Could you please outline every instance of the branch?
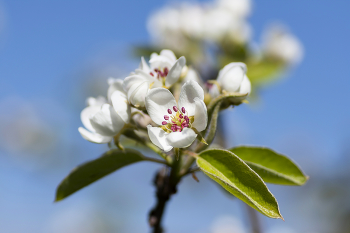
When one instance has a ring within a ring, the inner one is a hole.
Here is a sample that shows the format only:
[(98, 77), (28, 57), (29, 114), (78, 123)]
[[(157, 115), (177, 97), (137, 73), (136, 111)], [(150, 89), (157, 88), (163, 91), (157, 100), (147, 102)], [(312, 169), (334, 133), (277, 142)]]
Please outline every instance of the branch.
[(173, 165), (169, 173), (169, 168), (165, 167), (158, 172), (155, 177), (154, 182), (157, 191), (156, 192), (157, 201), (155, 207), (150, 211), (149, 216), (149, 224), (153, 229), (153, 233), (163, 233), (163, 228), (161, 224), (162, 219), (164, 214), (165, 207), (171, 196), (177, 192), (177, 185), (181, 178), (179, 175), (179, 171), (181, 167), (182, 161), (182, 155), (180, 155), (178, 160), (174, 159)]

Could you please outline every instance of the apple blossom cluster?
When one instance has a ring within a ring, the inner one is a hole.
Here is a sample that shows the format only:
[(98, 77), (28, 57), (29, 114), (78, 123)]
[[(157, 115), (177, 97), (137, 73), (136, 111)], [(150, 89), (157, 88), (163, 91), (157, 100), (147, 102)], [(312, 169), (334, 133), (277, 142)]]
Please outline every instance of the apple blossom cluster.
[(203, 3), (180, 3), (166, 6), (153, 13), (149, 18), (147, 24), (147, 29), (156, 46), (154, 47), (165, 47), (173, 49), (175, 53), (186, 55), (194, 65), (203, 59), (203, 54), (214, 51), (219, 50), (218, 56), (223, 54), (232, 61), (240, 57), (239, 61), (251, 62), (251, 60), (268, 59), (272, 58), (287, 66), (296, 64), (302, 57), (303, 51), (302, 46), (298, 39), (282, 27), (273, 25), (267, 28), (263, 34), (261, 43), (251, 42), (251, 36), (253, 31), (248, 19), (252, 10), (252, 0), (214, 0), (213, 2)]
[(174, 42), (178, 41), (177, 45), (187, 37), (197, 39), (211, 41), (218, 41), (223, 39), (223, 37), (229, 36), (240, 42), (246, 42), (250, 37), (250, 27), (246, 20), (247, 16), (250, 14), (251, 6), (250, 0), (219, 0), (212, 3), (203, 4), (187, 3), (182, 3), (175, 7), (166, 7), (156, 12), (149, 18), (147, 27), (151, 35), (156, 41), (166, 43), (161, 45), (168, 45), (169, 42)]
[(202, 138), (200, 134), (208, 126), (207, 104), (222, 94), (233, 93), (246, 97), (251, 92), (251, 85), (246, 73), (247, 69), (244, 63), (231, 63), (225, 66), (219, 73), (217, 80), (211, 80), (205, 86), (194, 69), (187, 66), (185, 57), (176, 58), (173, 51), (164, 49), (159, 54), (153, 53), (147, 63), (143, 57), (138, 68), (123, 80), (110, 78), (108, 82), (109, 86), (107, 93), (107, 97), (87, 98), (87, 106), (81, 113), (81, 120), (85, 128), (79, 127), (79, 131), (83, 138), (93, 143), (109, 143), (113, 140), (118, 147), (122, 148), (119, 142), (119, 138), (126, 130), (147, 131), (149, 140), (163, 151), (167, 152), (174, 148), (187, 148), (197, 139)]
[[(75, 192), (122, 167), (138, 162), (147, 161), (162, 164), (163, 168), (156, 173), (154, 181), (157, 201), (149, 213), (149, 223), (155, 232), (164, 232), (161, 221), (165, 206), (171, 196), (177, 192), (177, 187), (182, 178), (190, 174), (197, 181), (196, 172), (201, 171), (221, 187), (259, 212), (271, 218), (283, 218), (276, 200), (264, 182), (283, 185), (302, 185), (309, 179), (292, 160), (266, 147), (246, 146), (233, 147), (229, 149), (209, 147), (226, 124), (221, 124), (219, 116), (221, 110), (247, 102), (246, 98), (252, 93), (258, 93), (260, 87), (279, 76), (280, 72), (297, 63), (302, 57), (302, 48), (297, 38), (281, 27), (273, 27), (267, 30), (261, 46), (250, 42), (251, 28), (247, 21), (251, 8), (251, 0), (213, 0), (213, 3), (183, 4), (162, 9), (152, 15), (148, 22), (148, 29), (157, 46), (136, 47), (136, 52), (147, 55), (151, 54), (149, 60), (142, 57), (139, 66), (126, 77), (119, 79), (110, 78), (106, 97), (87, 98), (87, 107), (81, 111), (81, 120), (84, 127), (77, 128), (83, 138), (93, 143), (108, 144), (110, 149), (101, 156), (74, 169), (60, 184), (56, 193), (56, 202), (63, 199)], [(159, 155), (161, 159), (145, 156), (142, 151), (129, 148), (131, 144), (135, 147), (145, 147)], [(224, 145), (224, 139), (220, 138), (217, 142)], [(160, 51), (159, 55), (151, 51)]]

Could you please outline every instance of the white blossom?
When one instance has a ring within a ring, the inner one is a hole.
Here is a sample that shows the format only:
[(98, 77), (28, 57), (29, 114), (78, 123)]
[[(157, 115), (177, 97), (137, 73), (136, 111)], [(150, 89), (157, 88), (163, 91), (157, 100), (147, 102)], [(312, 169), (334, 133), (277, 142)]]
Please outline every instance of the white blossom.
[(122, 129), (126, 123), (129, 123), (130, 115), (130, 107), (128, 103), (124, 91), (120, 89), (121, 80), (116, 80), (110, 79), (109, 82), (110, 86), (108, 92), (108, 98), (110, 103), (100, 97), (96, 99), (90, 96), (87, 101), (88, 105), (81, 113), (81, 120), (85, 128), (79, 127), (78, 129), (83, 138), (91, 142), (98, 143), (107, 143), (112, 141), (113, 137), (117, 135)]
[(140, 67), (133, 73), (130, 76), (126, 77), (123, 83), (123, 87), (127, 94), (127, 98), (129, 102), (135, 106), (143, 107), (145, 104), (145, 98), (150, 88), (163, 87), (169, 87), (177, 81), (180, 77), (182, 70), (186, 63), (185, 57), (181, 57), (176, 60), (176, 56), (174, 54), (171, 50), (162, 50), (159, 55), (155, 53), (152, 54), (149, 62), (151, 66), (149, 66), (142, 57)]
[(251, 12), (252, 5), (251, 0), (217, 0), (217, 3), (218, 7), (225, 9), (231, 12), (231, 14), (235, 16), (237, 18), (244, 18), (248, 16)]
[(266, 55), (276, 59), (279, 59), (288, 64), (292, 65), (296, 64), (302, 60), (303, 54), (303, 48), (301, 43), (298, 38), (288, 32), (283, 26), (279, 25), (274, 25), (269, 28), (265, 33), (263, 39), (263, 43), (262, 47)]
[(155, 88), (149, 91), (148, 95), (146, 97), (146, 108), (150, 117), (159, 127), (153, 127), (150, 125), (147, 126), (150, 139), (154, 144), (166, 152), (170, 151), (173, 147), (178, 148), (184, 148), (190, 146), (197, 137), (197, 132), (203, 131), (207, 125), (207, 110), (204, 101), (204, 92), (201, 86), (196, 82), (192, 80), (188, 81), (182, 86), (178, 103), (170, 91), (164, 88)]
[(210, 88), (209, 93), (214, 97), (218, 96), (220, 94), (220, 90), (232, 93), (249, 94), (250, 94), (251, 90), (251, 84), (246, 74), (247, 70), (247, 68), (245, 64), (240, 62), (232, 62), (220, 70), (215, 84), (213, 84)]
[(219, 0), (215, 2), (207, 4), (183, 3), (179, 5), (170, 7), (170, 6), (161, 9), (151, 15), (147, 23), (147, 27), (150, 35), (158, 46), (169, 47), (178, 51), (188, 51), (191, 40), (200, 40), (217, 42), (227, 37), (236, 42), (242, 43), (248, 41), (251, 35), (251, 30), (250, 26), (247, 22), (246, 18), (249, 14), (251, 9), (251, 0)]

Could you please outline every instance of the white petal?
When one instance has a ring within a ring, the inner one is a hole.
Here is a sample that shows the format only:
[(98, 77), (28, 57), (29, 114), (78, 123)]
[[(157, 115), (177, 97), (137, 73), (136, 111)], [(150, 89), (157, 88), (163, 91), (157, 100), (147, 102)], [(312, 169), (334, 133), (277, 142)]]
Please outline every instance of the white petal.
[(195, 104), (194, 100), (197, 96), (200, 100), (204, 100), (204, 92), (201, 86), (196, 82), (192, 80), (189, 80), (182, 86), (179, 99), (179, 105), (180, 109), (185, 106), (186, 112), (187, 110), (189, 116), (193, 116), (195, 112)]
[(238, 63), (231, 63), (225, 66), (219, 73), (218, 78), (217, 80), (223, 90), (225, 90), (229, 92), (237, 92), (243, 80), (246, 71), (246, 67), (244, 63), (236, 62)]
[(119, 91), (124, 92), (123, 85), (123, 80), (119, 79), (117, 79), (109, 78), (108, 81), (109, 87), (107, 93), (108, 101), (112, 100), (111, 99), (111, 95), (113, 94), (113, 92), (118, 90)]
[(201, 100), (197, 98), (195, 98), (195, 109), (194, 120), (192, 124), (192, 127), (196, 128), (198, 132), (200, 132), (204, 130), (206, 128), (208, 120), (207, 111), (207, 109), (205, 103)]
[(239, 62), (232, 62), (228, 64), (219, 71), (218, 79), (222, 76), (226, 74), (231, 68), (236, 67), (241, 67), (244, 71), (245, 74), (247, 71), (247, 67), (245, 63)]
[(110, 142), (112, 139), (112, 137), (104, 136), (103, 136), (99, 134), (90, 132), (87, 130), (81, 127), (79, 127), (78, 130), (82, 137), (87, 140), (94, 143), (98, 143), (102, 144)]
[(250, 94), (251, 90), (251, 83), (247, 76), (245, 75), (240, 87), (239, 92), (239, 93), (243, 94), (247, 94), (246, 93)]
[(172, 61), (174, 62), (176, 61), (176, 57), (174, 53), (173, 52), (173, 51), (167, 49), (163, 49), (160, 53), (161, 56), (164, 56), (168, 58)]
[(124, 122), (120, 116), (116, 113), (112, 106), (108, 104), (104, 104), (101, 109), (101, 110), (96, 113), (90, 120), (91, 124), (95, 131), (95, 132), (104, 136), (114, 136), (121, 130), (125, 123)]
[(157, 80), (156, 78), (150, 75), (150, 72), (146, 72), (145, 70), (137, 69), (135, 70), (135, 74), (141, 76), (145, 79), (150, 83), (155, 82), (153, 81)]
[(145, 99), (145, 104), (147, 111), (151, 118), (156, 124), (161, 125), (164, 120), (164, 115), (168, 115), (168, 109), (171, 109), (173, 112), (173, 106), (177, 106), (176, 100), (175, 99), (171, 92), (167, 89), (163, 88), (154, 88), (149, 91), (148, 94)]
[(186, 59), (183, 56), (179, 58), (171, 68), (166, 78), (165, 84), (166, 86), (170, 86), (176, 82), (180, 77), (182, 70), (186, 63)]
[(131, 94), (130, 95), (128, 98), (131, 103), (135, 106), (139, 106), (144, 107), (145, 105), (145, 98), (149, 90), (149, 82), (145, 81), (139, 85), (134, 89), (133, 87), (129, 90)]
[(106, 97), (100, 96), (96, 97), (98, 98), (91, 97), (87, 98), (86, 102), (88, 106), (101, 106), (105, 103), (107, 103), (106, 99), (104, 98)]
[(184, 81), (194, 80), (195, 81), (199, 83), (201, 87), (202, 85), (203, 87), (203, 82), (200, 77), (198, 73), (192, 68), (190, 67), (187, 72), (187, 74), (184, 79)]
[(92, 106), (86, 107), (86, 108), (82, 110), (81, 115), (80, 115), (82, 123), (83, 123), (84, 127), (93, 132), (95, 132), (95, 131), (90, 122), (90, 118), (94, 116), (96, 113), (100, 111), (101, 107), (102, 106), (94, 105), (96, 106)]
[(146, 62), (144, 58), (145, 57), (141, 57), (141, 62), (139, 66), (139, 68), (147, 73), (151, 72), (150, 71), (150, 68)]
[(184, 148), (190, 146), (193, 142), (196, 139), (197, 135), (192, 129), (188, 128), (184, 128), (181, 132), (172, 132), (167, 135), (166, 140), (170, 146), (177, 148)]
[(125, 123), (129, 123), (130, 116), (131, 112), (130, 106), (127, 101), (126, 95), (123, 93), (119, 91), (114, 91), (114, 92), (111, 97), (111, 101), (114, 109), (117, 113), (123, 120)]
[(151, 68), (152, 70), (156, 68), (161, 69), (165, 68), (166, 66), (169, 70), (170, 67), (172, 67), (175, 61), (170, 60), (168, 57), (157, 55), (159, 56), (154, 56), (150, 59), (149, 64), (150, 62)]
[(212, 84), (209, 88), (209, 93), (213, 99), (214, 98), (215, 98), (220, 95), (220, 92), (218, 86), (216, 84)]
[(129, 91), (131, 87), (135, 84), (140, 84), (147, 80), (142, 76), (134, 74), (134, 75), (129, 76), (125, 78), (123, 84), (123, 88), (127, 94), (128, 95), (129, 95)]
[(154, 52), (154, 54), (153, 52), (150, 56), (150, 60), (160, 55), (158, 55), (158, 54)]
[(148, 134), (153, 144), (154, 144), (166, 152), (170, 151), (173, 147), (169, 145), (167, 141), (166, 142), (166, 137), (170, 134), (168, 133), (167, 133), (162, 129), (159, 127), (153, 127), (150, 125), (147, 126), (148, 132)]

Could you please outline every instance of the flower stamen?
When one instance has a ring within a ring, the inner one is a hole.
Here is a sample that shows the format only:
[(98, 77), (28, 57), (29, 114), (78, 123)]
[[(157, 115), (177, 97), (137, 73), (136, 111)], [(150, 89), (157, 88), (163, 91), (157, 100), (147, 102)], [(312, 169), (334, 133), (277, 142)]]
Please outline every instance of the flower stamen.
[(181, 113), (179, 110), (177, 106), (173, 106), (174, 113), (171, 109), (168, 109), (167, 111), (170, 115), (171, 116), (165, 115), (164, 116), (165, 121), (162, 122), (162, 125), (165, 126), (164, 130), (168, 132), (180, 132), (185, 128), (189, 128), (190, 126), (190, 119), (187, 115), (186, 111), (184, 107), (181, 108)]

